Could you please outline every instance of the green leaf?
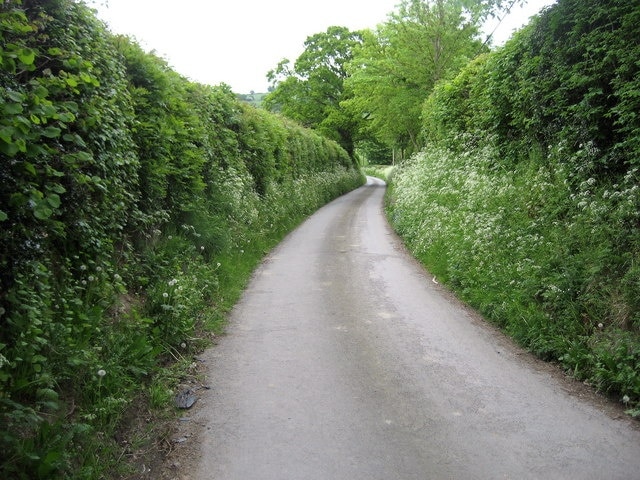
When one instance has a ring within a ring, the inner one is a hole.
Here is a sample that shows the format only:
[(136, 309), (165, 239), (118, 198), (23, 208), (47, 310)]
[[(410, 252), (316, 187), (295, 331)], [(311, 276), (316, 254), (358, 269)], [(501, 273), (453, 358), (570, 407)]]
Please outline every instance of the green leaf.
[(31, 65), (34, 63), (35, 59), (35, 51), (31, 49), (28, 48), (24, 48), (19, 51), (18, 55), (18, 59), (25, 65)]
[(5, 92), (7, 93), (7, 97), (13, 101), (14, 102), (20, 103), (25, 100), (25, 95), (19, 92), (9, 90), (9, 91)]
[(56, 401), (59, 397), (57, 392), (50, 388), (39, 388), (36, 393), (37, 398), (40, 400)]
[(33, 164), (29, 162), (24, 162), (24, 164), (23, 165), (26, 171), (34, 176), (38, 175), (37, 174), (37, 172)]
[(2, 153), (10, 157), (14, 156), (18, 153), (19, 149), (18, 145), (11, 143), (1, 143), (0, 146), (0, 153)]
[(90, 153), (81, 151), (76, 153), (76, 158), (81, 161), (86, 162), (90, 162), (93, 160), (93, 156)]
[(56, 109), (52, 105), (46, 104), (44, 104), (39, 106), (40, 114), (49, 118), (55, 118), (56, 113)]
[(3, 65), (3, 70), (8, 72), (11, 73), (15, 73), (16, 69), (16, 65), (14, 60), (13, 59), (9, 57), (5, 57), (4, 59), (3, 57), (3, 61), (4, 67)]
[[(58, 402), (56, 401), (42, 401), (40, 402), (39, 402), (41, 406), (45, 408), (53, 411), (58, 410), (60, 406)], [(45, 459), (45, 463), (47, 460), (51, 455), (51, 452), (47, 454), (47, 459)]]
[(14, 117), (14, 124), (18, 129), (24, 133), (29, 133), (32, 127), (32, 125), (30, 121), (25, 117), (21, 115)]
[(76, 118), (74, 114), (70, 112), (62, 112), (64, 113), (60, 113), (57, 117), (60, 121), (65, 122), (73, 122)]
[(0, 221), (6, 221), (8, 218), (8, 216), (4, 211), (0, 210)]
[(73, 366), (80, 366), (85, 364), (86, 362), (82, 359), (78, 357), (72, 357), (67, 359), (67, 364)]
[(29, 197), (30, 201), (37, 203), (41, 201), (44, 197), (43, 193), (40, 191), (36, 189), (32, 189), (29, 193)]
[(46, 98), (47, 97), (49, 93), (46, 87), (42, 86), (43, 85), (39, 85), (33, 90), (33, 94), (38, 97), (42, 99)]
[(31, 363), (41, 363), (45, 361), (46, 361), (46, 357), (42, 356), (43, 355), (35, 354), (37, 355), (33, 355), (31, 359)]
[(53, 208), (57, 208), (60, 206), (61, 202), (60, 198), (58, 194), (52, 193), (53, 194), (49, 194), (46, 198), (47, 203)]
[(21, 207), (27, 204), (28, 200), (28, 198), (22, 193), (17, 192), (19, 193), (15, 193), (11, 194), (10, 199), (10, 205), (16, 207)]
[(62, 105), (65, 109), (72, 112), (77, 113), (79, 109), (79, 107), (77, 103), (72, 101), (67, 101), (69, 102), (64, 102)]
[(27, 147), (25, 139), (21, 138), (16, 140), (14, 144), (10, 145), (10, 146), (14, 146), (18, 150), (17, 151), (25, 153), (27, 151)]
[(0, 140), (2, 140), (6, 142), (7, 143), (11, 143), (12, 139), (12, 135), (14, 131), (15, 130), (11, 127), (4, 127), (0, 128)]
[(93, 79), (93, 77), (87, 73), (85, 72), (81, 72), (80, 75), (81, 80), (86, 83), (92, 83)]
[(63, 135), (63, 138), (65, 141), (74, 143), (79, 146), (84, 148), (86, 145), (82, 138), (77, 134), (68, 134), (68, 133)]
[(3, 113), (6, 115), (15, 115), (19, 114), (23, 112), (23, 108), (21, 104), (19, 103), (6, 103), (3, 107)]
[(26, 152), (29, 157), (30, 158), (34, 158), (38, 156), (46, 155), (52, 151), (48, 150), (45, 145), (37, 144), (33, 143), (29, 143), (27, 146), (27, 152)]
[(60, 128), (49, 126), (43, 131), (43, 135), (46, 137), (51, 138), (56, 138), (60, 136), (61, 130)]
[(34, 211), (34, 215), (37, 219), (41, 220), (45, 220), (49, 218), (53, 214), (53, 210), (43, 204), (39, 204)]
[(66, 192), (66, 188), (59, 184), (55, 184), (51, 186), (50, 185), (49, 189), (59, 194), (62, 194)]

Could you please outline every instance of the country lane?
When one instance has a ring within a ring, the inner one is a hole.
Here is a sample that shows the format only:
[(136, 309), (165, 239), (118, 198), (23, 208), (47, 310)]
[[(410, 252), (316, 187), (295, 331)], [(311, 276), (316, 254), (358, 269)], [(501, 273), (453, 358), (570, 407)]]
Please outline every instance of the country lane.
[(216, 480), (320, 480), (621, 479), (640, 479), (640, 432), (638, 423), (620, 414), (620, 409), (579, 383), (565, 378), (555, 367), (533, 359), (451, 295), (409, 255), (385, 221), (382, 206), (385, 189), (383, 182), (369, 178), (367, 184), (320, 209), (273, 250), (255, 273), (240, 302), (232, 312), (226, 335), (201, 357), (207, 369), (206, 383), (211, 387), (199, 401), (194, 420), (203, 426), (197, 470), (189, 478)]

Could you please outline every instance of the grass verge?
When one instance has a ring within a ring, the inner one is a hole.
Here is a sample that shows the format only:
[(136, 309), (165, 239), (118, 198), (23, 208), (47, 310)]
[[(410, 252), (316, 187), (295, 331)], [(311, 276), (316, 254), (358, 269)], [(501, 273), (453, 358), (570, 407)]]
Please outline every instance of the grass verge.
[(556, 362), (577, 378), (626, 405), (632, 416), (640, 415), (640, 313), (637, 300), (640, 286), (638, 265), (640, 238), (637, 227), (638, 192), (636, 174), (627, 175), (624, 182), (613, 184), (588, 179), (576, 185), (559, 150), (552, 150), (546, 159), (534, 158), (516, 165), (510, 170), (497, 168), (496, 151), (489, 147), (458, 154), (443, 148), (428, 149), (412, 158), (396, 171), (387, 197), (387, 216), (417, 258), (442, 282), (448, 285), (464, 300), (506, 331), (522, 345), (544, 359)]

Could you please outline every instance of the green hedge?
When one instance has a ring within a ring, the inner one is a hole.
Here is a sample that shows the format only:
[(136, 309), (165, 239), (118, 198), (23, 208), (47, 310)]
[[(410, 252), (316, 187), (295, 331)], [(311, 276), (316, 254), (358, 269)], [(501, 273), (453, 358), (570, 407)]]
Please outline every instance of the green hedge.
[(492, 136), (508, 161), (519, 160), (534, 152), (546, 156), (550, 148), (561, 146), (565, 151), (564, 158), (579, 179), (592, 177), (607, 178), (624, 176), (630, 168), (637, 167), (640, 156), (640, 98), (638, 84), (640, 47), (636, 41), (640, 19), (640, 11), (626, 0), (561, 0), (520, 31), (499, 51), (476, 59), (452, 82), (440, 84), (424, 108), (424, 135), (431, 141), (441, 140), (443, 136), (453, 138), (462, 133), (484, 139)]
[(475, 59), (452, 81), (439, 84), (424, 106), (424, 132), (429, 147), (395, 174), (390, 214), (395, 225), (430, 268), (471, 303), (542, 357), (560, 362), (566, 369), (633, 407), (632, 413), (639, 414), (640, 392), (640, 175), (638, 161), (640, 154), (640, 43), (640, 10), (626, 0), (559, 0), (498, 50)]
[(214, 327), (261, 256), (298, 221), (330, 199), (359, 185), (363, 179), (346, 153), (334, 143), (278, 117), (241, 104), (226, 86), (212, 87), (189, 82), (128, 38), (112, 35), (83, 3), (70, 0), (7, 0), (0, 7), (0, 218), (0, 447), (3, 453), (0, 474), (4, 478), (97, 478), (113, 467), (113, 435), (128, 404), (151, 384), (166, 358), (178, 358), (201, 347), (197, 331)]

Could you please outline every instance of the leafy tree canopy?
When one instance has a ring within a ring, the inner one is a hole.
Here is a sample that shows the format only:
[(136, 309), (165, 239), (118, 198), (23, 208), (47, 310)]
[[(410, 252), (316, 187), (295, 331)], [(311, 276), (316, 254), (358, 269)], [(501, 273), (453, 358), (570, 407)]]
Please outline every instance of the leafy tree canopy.
[(355, 152), (354, 143), (364, 141), (412, 151), (419, 148), (420, 119), (423, 102), (440, 80), (453, 78), (467, 62), (489, 48), (481, 39), (480, 28), (488, 17), (500, 15), (522, 0), (403, 0), (383, 24), (374, 31), (351, 32), (343, 27), (333, 27), (307, 38), (304, 51), (293, 64), (289, 59), (284, 59), (267, 76), (272, 85), (263, 105), (269, 110), (276, 111), (337, 141), (351, 154)]
[(283, 59), (274, 70), (270, 71), (267, 76), (272, 85), (271, 93), (264, 99), (265, 107), (273, 111), (279, 111), (287, 117), (297, 121), (305, 126), (316, 129), (328, 137), (337, 141), (349, 152), (353, 153), (353, 144), (351, 122), (341, 109), (340, 102), (345, 99), (344, 82), (347, 76), (346, 65), (351, 59), (354, 48), (363, 41), (360, 32), (351, 32), (346, 27), (332, 26), (322, 33), (318, 33), (307, 38), (304, 51), (292, 66), (288, 59)]
[(488, 16), (497, 14), (509, 2), (495, 1), (441, 0), (430, 1), (416, 0), (404, 0), (386, 22), (373, 31), (363, 33), (363, 42), (355, 51), (354, 58), (348, 65), (349, 78), (347, 84), (354, 95), (342, 104), (352, 115), (367, 119), (365, 129), (369, 134), (389, 145), (414, 150), (419, 148), (418, 139), (422, 103), (440, 80), (451, 78), (474, 57), (489, 49), (480, 38), (480, 26)]

